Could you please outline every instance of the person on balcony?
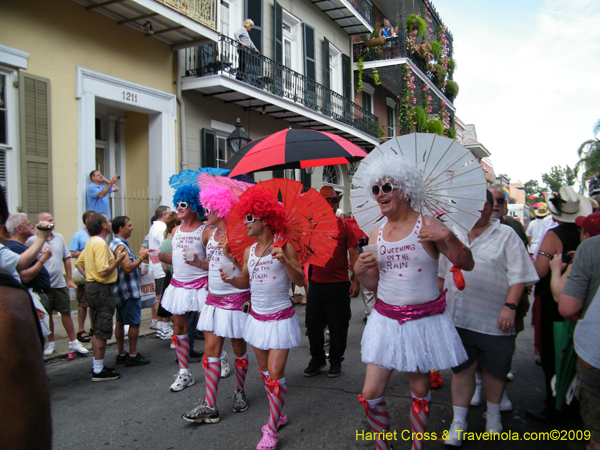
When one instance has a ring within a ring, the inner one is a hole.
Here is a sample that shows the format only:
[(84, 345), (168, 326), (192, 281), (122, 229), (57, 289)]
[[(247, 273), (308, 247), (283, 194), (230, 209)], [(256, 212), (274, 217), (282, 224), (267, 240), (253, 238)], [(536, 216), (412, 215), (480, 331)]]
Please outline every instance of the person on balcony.
[(379, 36), (387, 38), (394, 37), (398, 34), (395, 28), (391, 26), (391, 25), (388, 19), (384, 19), (384, 22), (382, 27), (380, 27)]
[(235, 77), (239, 80), (243, 80), (246, 78), (247, 70), (247, 66), (256, 65), (251, 63), (252, 59), (251, 50), (254, 50), (258, 56), (260, 53), (250, 37), (249, 32), (254, 27), (254, 23), (250, 18), (243, 21), (243, 27), (234, 33), (234, 38), (239, 42), (238, 55), (239, 59), (237, 76)]

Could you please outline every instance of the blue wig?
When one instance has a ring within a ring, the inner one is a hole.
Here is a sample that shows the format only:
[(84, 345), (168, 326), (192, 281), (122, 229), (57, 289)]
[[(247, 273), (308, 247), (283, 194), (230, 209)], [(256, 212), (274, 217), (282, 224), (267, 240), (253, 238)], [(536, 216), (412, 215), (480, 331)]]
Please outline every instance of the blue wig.
[(178, 202), (186, 202), (192, 209), (195, 212), (201, 217), (205, 215), (204, 210), (200, 204), (199, 199), (199, 188), (197, 184), (183, 186), (174, 192), (173, 199), (175, 209)]

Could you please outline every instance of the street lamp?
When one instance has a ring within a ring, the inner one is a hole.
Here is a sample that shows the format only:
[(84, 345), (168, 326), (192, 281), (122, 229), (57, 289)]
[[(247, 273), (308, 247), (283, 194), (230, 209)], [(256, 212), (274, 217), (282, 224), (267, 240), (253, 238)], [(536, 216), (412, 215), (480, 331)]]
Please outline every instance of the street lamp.
[(348, 167), (347, 177), (349, 182), (351, 183), (354, 175), (356, 172), (360, 163), (361, 162), (355, 162), (357, 163), (352, 162), (354, 163), (350, 163)]
[(226, 139), (234, 155), (242, 147), (246, 144), (252, 140), (246, 135), (241, 126), (241, 122), (240, 118), (237, 118), (235, 126), (235, 129)]
[(308, 167), (304, 169), (307, 174), (312, 175), (314, 173), (315, 167)]

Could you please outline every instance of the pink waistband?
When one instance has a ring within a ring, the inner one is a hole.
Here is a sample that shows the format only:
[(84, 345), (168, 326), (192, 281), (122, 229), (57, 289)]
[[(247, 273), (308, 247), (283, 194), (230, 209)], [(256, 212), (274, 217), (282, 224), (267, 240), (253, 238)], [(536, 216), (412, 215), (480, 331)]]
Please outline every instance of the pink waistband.
[(206, 286), (208, 281), (208, 277), (204, 277), (190, 282), (182, 282), (172, 278), (170, 282), (171, 285), (178, 288), (191, 289), (200, 289)]
[(423, 317), (431, 316), (444, 313), (446, 306), (446, 290), (444, 290), (437, 299), (423, 304), (396, 306), (387, 304), (378, 298), (376, 301), (374, 308), (378, 312), (386, 317), (397, 321), (401, 325), (408, 321), (419, 319)]
[(224, 309), (231, 310), (242, 310), (244, 303), (249, 302), (251, 298), (250, 291), (246, 291), (238, 294), (234, 294), (227, 296), (219, 297), (214, 295), (209, 292), (207, 297), (206, 304)]
[(263, 315), (257, 313), (252, 309), (250, 309), (249, 314), (256, 319), (263, 322), (274, 321), (279, 321), (293, 317), (295, 313), (293, 306), (289, 306), (291, 307), (286, 308), (275, 313)]

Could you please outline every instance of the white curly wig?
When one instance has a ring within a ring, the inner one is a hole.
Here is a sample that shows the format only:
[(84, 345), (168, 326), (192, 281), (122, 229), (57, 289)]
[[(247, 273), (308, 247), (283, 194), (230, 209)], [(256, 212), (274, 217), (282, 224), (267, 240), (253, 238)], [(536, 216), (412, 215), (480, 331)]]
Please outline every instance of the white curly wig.
[(420, 211), (420, 206), (425, 188), (421, 173), (417, 167), (406, 162), (404, 158), (398, 155), (390, 155), (388, 154), (377, 160), (377, 164), (372, 164), (367, 167), (363, 176), (364, 186), (372, 197), (371, 187), (385, 177), (389, 180), (394, 180), (395, 183), (410, 202), (411, 207), (416, 211)]

